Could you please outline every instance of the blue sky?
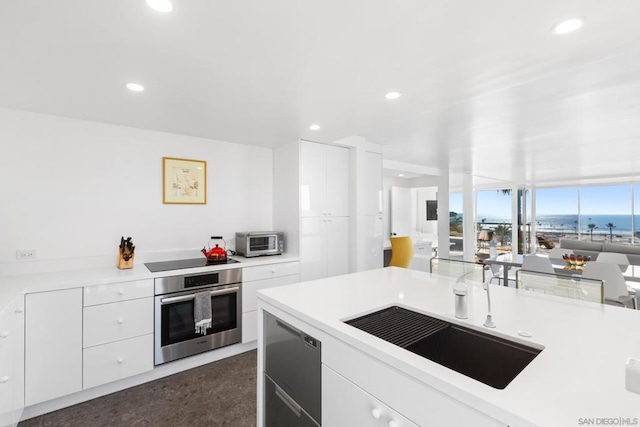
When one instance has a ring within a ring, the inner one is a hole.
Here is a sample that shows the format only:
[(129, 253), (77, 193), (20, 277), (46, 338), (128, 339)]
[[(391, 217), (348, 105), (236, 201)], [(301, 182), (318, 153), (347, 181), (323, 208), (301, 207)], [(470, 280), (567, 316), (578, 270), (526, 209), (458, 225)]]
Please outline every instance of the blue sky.
[[(618, 214), (631, 215), (631, 185), (618, 185), (614, 186), (580, 187), (580, 211), (582, 215), (614, 215)], [(578, 214), (578, 187), (565, 187), (562, 188), (538, 189), (536, 193), (536, 215), (543, 215)], [(505, 216), (511, 216), (511, 195), (503, 195), (501, 191), (491, 190), (478, 191), (477, 206), (478, 215)], [(450, 211), (462, 212), (462, 193), (452, 193), (450, 197)], [(640, 215), (640, 185), (635, 185), (636, 200), (635, 212)]]

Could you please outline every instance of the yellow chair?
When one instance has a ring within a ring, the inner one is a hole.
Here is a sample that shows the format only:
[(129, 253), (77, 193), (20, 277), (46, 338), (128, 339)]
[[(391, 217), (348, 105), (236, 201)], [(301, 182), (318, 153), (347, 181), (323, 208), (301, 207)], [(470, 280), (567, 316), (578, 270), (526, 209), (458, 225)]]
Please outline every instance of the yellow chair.
[(407, 236), (403, 237), (392, 237), (390, 238), (392, 250), (389, 266), (393, 266), (397, 267), (408, 268), (412, 260), (414, 252), (413, 249), (413, 244), (411, 238)]

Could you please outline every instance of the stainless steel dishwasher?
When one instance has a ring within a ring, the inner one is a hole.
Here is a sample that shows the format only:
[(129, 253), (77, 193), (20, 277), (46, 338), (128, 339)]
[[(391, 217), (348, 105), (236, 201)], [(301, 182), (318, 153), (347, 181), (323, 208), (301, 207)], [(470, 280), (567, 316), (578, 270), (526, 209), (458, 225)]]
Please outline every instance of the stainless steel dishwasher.
[(302, 331), (286, 323), (265, 311), (264, 320), (265, 370), (264, 374), (265, 394), (265, 427), (313, 427), (321, 425), (321, 342)]

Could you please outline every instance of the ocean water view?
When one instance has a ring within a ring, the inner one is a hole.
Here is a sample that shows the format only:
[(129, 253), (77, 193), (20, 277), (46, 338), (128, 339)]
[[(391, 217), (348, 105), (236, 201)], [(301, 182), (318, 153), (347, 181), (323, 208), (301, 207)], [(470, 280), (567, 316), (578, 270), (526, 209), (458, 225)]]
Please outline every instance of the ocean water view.
[[(583, 234), (590, 234), (588, 224), (595, 224), (594, 235), (610, 235), (610, 230), (607, 224), (610, 223), (615, 226), (612, 231), (614, 236), (631, 236), (633, 232), (632, 223), (632, 215), (580, 215), (580, 221), (578, 215), (567, 214), (565, 215), (538, 215), (536, 219), (536, 228), (538, 232), (559, 233), (576, 233), (579, 231)], [(497, 224), (506, 223), (510, 223), (511, 218), (506, 216), (486, 215), (477, 215), (477, 223), (486, 223), (488, 228)], [(635, 224), (636, 229), (640, 229), (640, 215), (635, 215)]]

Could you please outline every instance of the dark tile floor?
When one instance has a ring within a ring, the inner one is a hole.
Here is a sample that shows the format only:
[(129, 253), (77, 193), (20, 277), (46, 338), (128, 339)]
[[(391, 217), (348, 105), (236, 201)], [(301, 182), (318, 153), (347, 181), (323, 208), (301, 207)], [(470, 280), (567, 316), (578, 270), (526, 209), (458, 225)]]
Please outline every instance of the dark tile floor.
[(21, 422), (18, 427), (113, 426), (209, 426), (252, 427), (256, 425), (256, 350), (232, 357), (157, 380)]

